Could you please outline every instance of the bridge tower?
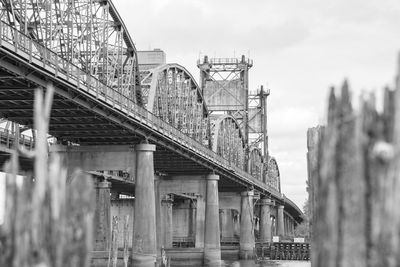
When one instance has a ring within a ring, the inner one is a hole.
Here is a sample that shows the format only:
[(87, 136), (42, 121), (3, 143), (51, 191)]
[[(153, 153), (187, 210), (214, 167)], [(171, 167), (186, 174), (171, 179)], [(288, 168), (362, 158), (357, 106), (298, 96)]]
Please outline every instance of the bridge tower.
[[(250, 157), (250, 153), (253, 148), (259, 149), (262, 143), (262, 155), (264, 158), (264, 162), (268, 162), (269, 155), (268, 150), (267, 117), (267, 99), (270, 93), (270, 89), (266, 89), (262, 86), (255, 91), (250, 91), (248, 83), (248, 73), (253, 64), (252, 60), (247, 59), (243, 55), (241, 59), (231, 58), (209, 58), (205, 56), (202, 62), (198, 60), (198, 66), (200, 70), (200, 85), (204, 99), (211, 117), (223, 114), (227, 114), (233, 116), (238, 122), (243, 133), (246, 146), (246, 157)], [(267, 163), (266, 165), (265, 172), (268, 169)]]
[(261, 143), (263, 148), (262, 150), (264, 158), (268, 158), (268, 146), (267, 111), (267, 99), (270, 94), (270, 89), (265, 89), (263, 85), (261, 85), (260, 88), (255, 91), (249, 91), (249, 95), (248, 99), (249, 105), (248, 115), (249, 141), (249, 147), (259, 148)]
[(237, 120), (243, 133), (246, 146), (246, 154), (248, 159), (249, 129), (248, 125), (249, 119), (248, 114), (249, 78), (248, 73), (253, 64), (252, 60), (248, 59), (247, 60), (244, 55), (240, 59), (234, 58), (208, 58), (208, 56), (204, 56), (203, 61), (199, 60), (197, 65), (200, 70), (200, 86), (206, 104), (211, 117), (223, 114), (230, 115)]
[(261, 85), (260, 88), (255, 91), (250, 91), (248, 99), (249, 106), (248, 113), (248, 122), (249, 144), (249, 150), (252, 151), (252, 149), (260, 149), (262, 152), (262, 156), (264, 164), (263, 171), (264, 172), (263, 177), (265, 177), (268, 170), (268, 163), (270, 159), (268, 147), (268, 139), (267, 116), (267, 99), (270, 94), (270, 89), (265, 89), (263, 85)]

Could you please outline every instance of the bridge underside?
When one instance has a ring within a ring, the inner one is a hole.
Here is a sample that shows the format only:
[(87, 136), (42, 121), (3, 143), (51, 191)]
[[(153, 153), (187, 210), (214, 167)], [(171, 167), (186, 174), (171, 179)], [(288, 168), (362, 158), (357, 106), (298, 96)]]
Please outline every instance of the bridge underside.
[[(103, 105), (98, 101), (81, 94), (76, 94), (71, 90), (61, 90), (62, 87), (58, 87), (53, 102), (51, 114), (49, 134), (57, 138), (57, 142), (61, 144), (94, 145), (125, 145), (132, 146), (141, 142), (146, 138), (151, 143), (157, 143), (157, 149), (154, 156), (156, 172), (163, 175), (178, 175), (191, 173), (200, 174), (209, 174), (212, 168), (205, 166), (194, 158), (187, 155), (179, 147), (165, 146), (159, 145), (160, 139), (150, 132), (145, 132), (143, 128), (138, 125), (133, 125), (123, 116)], [(34, 92), (37, 87), (42, 85), (31, 81), (36, 79), (38, 74), (31, 70), (27, 71), (23, 66), (13, 65), (10, 69), (10, 62), (3, 58), (0, 62), (0, 117), (16, 122), (29, 128), (33, 128), (33, 112)], [(220, 182), (220, 191), (243, 191), (247, 186), (235, 183), (223, 176)], [(0, 164), (4, 163), (11, 150), (3, 147), (0, 153)], [(30, 169), (32, 165), (29, 159), (21, 158), (23, 169)]]
[[(102, 106), (97, 103), (88, 101), (79, 95), (76, 95), (72, 92), (66, 92), (62, 95), (57, 93), (54, 98), (51, 114), (49, 134), (57, 138), (57, 142), (62, 144), (97, 145), (125, 145), (132, 146), (139, 143), (144, 140), (142, 133), (138, 134), (130, 129), (122, 128), (120, 124), (112, 119), (115, 115), (108, 113)], [(0, 74), (0, 79), (1, 83), (0, 88), (0, 116), (9, 120), (16, 122), (29, 128), (33, 127), (33, 110), (34, 90), (39, 86), (20, 74), (7, 71), (2, 67)], [(158, 145), (154, 157), (155, 172), (166, 175), (178, 175), (191, 173), (200, 174), (208, 174), (211, 170), (199, 163), (182, 155), (179, 148), (168, 148)], [(243, 191), (245, 187), (234, 183), (229, 179), (222, 177), (220, 184), (221, 191)], [(8, 157), (10, 149), (3, 147), (0, 156), (0, 164), (3, 164)], [(21, 158), (23, 164), (23, 169), (30, 169), (32, 165), (29, 159)]]

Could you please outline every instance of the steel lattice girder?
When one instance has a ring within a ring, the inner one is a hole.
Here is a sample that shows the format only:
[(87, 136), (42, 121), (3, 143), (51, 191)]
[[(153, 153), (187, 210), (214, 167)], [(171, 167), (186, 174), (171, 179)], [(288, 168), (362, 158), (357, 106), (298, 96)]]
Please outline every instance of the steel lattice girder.
[(166, 64), (150, 70), (142, 78), (142, 84), (145, 89), (144, 101), (146, 105), (147, 110), (153, 113), (179, 130), (205, 145), (209, 145), (209, 122), (208, 113), (199, 87), (193, 77), (184, 67), (177, 64)]
[(208, 109), (212, 112), (223, 112), (232, 116), (237, 119), (240, 126), (243, 132), (246, 145), (248, 145), (248, 72), (252, 65), (252, 60), (246, 59), (243, 55), (241, 59), (231, 58), (209, 58), (205, 56), (202, 62), (198, 61), (198, 65), (200, 72), (201, 87)]
[(276, 159), (272, 157), (271, 156), (268, 160), (268, 168), (266, 184), (275, 189), (279, 192), (281, 192), (280, 177), (280, 173)]
[(235, 118), (229, 115), (225, 115), (215, 118), (212, 122), (212, 147), (213, 151), (220, 155), (239, 168), (244, 169), (245, 155), (245, 140), (239, 125)]
[[(111, 87), (120, 90), (125, 95), (130, 95), (135, 102), (142, 104), (136, 49), (123, 22), (111, 1), (75, 0), (57, 0), (53, 1), (37, 0), (0, 0), (0, 19), (13, 26), (51, 50), (57, 54)], [(37, 53), (43, 53), (41, 47), (37, 46)], [(67, 66), (59, 66), (64, 68)]]
[(254, 148), (250, 151), (249, 156), (249, 171), (252, 176), (262, 181), (263, 181), (263, 157), (260, 149), (258, 148)]

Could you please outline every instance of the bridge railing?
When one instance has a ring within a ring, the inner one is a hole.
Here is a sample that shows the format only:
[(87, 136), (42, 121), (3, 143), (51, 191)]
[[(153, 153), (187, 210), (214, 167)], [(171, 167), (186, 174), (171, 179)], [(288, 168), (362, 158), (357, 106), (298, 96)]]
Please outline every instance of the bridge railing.
[[(8, 148), (12, 148), (16, 141), (17, 137), (15, 132), (8, 130), (10, 129), (0, 128), (0, 145), (2, 145)], [(34, 146), (34, 142), (33, 137), (27, 135), (21, 134), (19, 134), (18, 143), (23, 146), (31, 150)]]
[(27, 61), (42, 68), (56, 78), (62, 79), (77, 89), (90, 95), (129, 116), (139, 121), (149, 127), (167, 136), (174, 141), (190, 149), (203, 157), (210, 159), (220, 165), (241, 176), (241, 178), (249, 183), (255, 184), (261, 188), (267, 188), (267, 190), (277, 197), (281, 197), (281, 194), (273, 188), (258, 180), (243, 170), (233, 165), (228, 161), (196, 140), (191, 138), (142, 107), (135, 104), (131, 98), (118, 90), (118, 86), (112, 87), (106, 85), (95, 76), (90, 74), (83, 70), (78, 66), (63, 58), (53, 51), (34, 40), (17, 29), (4, 22), (0, 22), (0, 45), (16, 53)]
[[(242, 63), (246, 63), (250, 65), (254, 64), (253, 63), (253, 61), (249, 59), (248, 59), (243, 62), (242, 59), (236, 58), (209, 58), (209, 63), (214, 64), (232, 65), (234, 65)], [(197, 62), (198, 65), (202, 63), (201, 59), (198, 59)]]

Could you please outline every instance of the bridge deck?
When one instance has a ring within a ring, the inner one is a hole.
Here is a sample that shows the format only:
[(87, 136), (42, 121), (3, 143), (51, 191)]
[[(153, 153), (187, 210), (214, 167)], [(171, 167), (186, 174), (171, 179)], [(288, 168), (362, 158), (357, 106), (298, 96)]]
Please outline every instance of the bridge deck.
[(221, 176), (220, 187), (222, 191), (239, 191), (251, 187), (276, 199), (282, 200), (281, 194), (230, 163), (206, 147), (174, 128), (143, 108), (136, 105), (126, 96), (114, 89), (106, 86), (95, 78), (41, 45), (37, 43), (14, 28), (2, 22), (0, 26), (0, 78), (2, 82), (0, 86), (0, 116), (32, 128), (33, 123), (32, 118), (34, 91), (38, 86), (45, 87), (48, 81), (52, 81), (56, 88), (50, 123), (50, 134), (58, 138), (63, 143), (69, 142), (88, 145), (105, 144), (120, 144), (133, 145), (138, 143), (145, 138), (158, 146), (155, 155), (155, 171), (172, 175), (194, 173), (208, 173), (213, 171)]

